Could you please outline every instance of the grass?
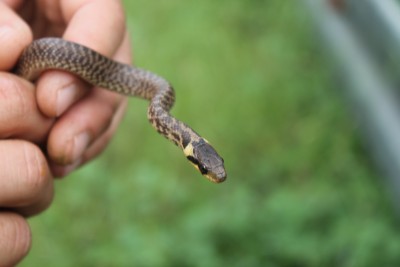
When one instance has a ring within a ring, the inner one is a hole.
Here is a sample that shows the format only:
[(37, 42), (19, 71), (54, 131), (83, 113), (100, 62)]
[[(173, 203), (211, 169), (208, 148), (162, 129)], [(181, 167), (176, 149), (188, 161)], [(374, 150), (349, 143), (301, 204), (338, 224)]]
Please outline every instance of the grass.
[(251, 1), (229, 0), (177, 1), (126, 1), (125, 5), (134, 46), (136, 64), (165, 76), (173, 83), (177, 91), (177, 103), (172, 112), (208, 138), (224, 156), (229, 177), (225, 183), (218, 185), (212, 184), (199, 176), (186, 161), (178, 149), (156, 134), (146, 121), (146, 102), (133, 99), (122, 126), (107, 151), (97, 160), (57, 184), (55, 201), (47, 212), (30, 220), (33, 233), (33, 249), (21, 266), (314, 266), (394, 266), (400, 263), (400, 232), (381, 178), (373, 169), (356, 132), (357, 125), (352, 119), (331, 77), (331, 69), (325, 59), (308, 17), (299, 1), (265, 0)]

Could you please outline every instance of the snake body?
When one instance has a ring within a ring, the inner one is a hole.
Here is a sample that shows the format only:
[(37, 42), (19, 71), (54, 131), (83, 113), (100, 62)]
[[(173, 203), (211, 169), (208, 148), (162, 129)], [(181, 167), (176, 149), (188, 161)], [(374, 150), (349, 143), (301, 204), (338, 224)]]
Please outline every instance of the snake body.
[(163, 78), (151, 72), (114, 61), (82, 45), (57, 38), (45, 38), (36, 40), (26, 47), (19, 59), (15, 69), (16, 74), (33, 82), (44, 70), (53, 69), (66, 71), (74, 74), (93, 85), (126, 95), (138, 97), (150, 101), (148, 109), (148, 119), (154, 128), (162, 135), (182, 149), (187, 159), (210, 181), (218, 183), (226, 180), (226, 173), (223, 160), (209, 143), (186, 124), (171, 116), (169, 112), (175, 102), (175, 94), (171, 85)]

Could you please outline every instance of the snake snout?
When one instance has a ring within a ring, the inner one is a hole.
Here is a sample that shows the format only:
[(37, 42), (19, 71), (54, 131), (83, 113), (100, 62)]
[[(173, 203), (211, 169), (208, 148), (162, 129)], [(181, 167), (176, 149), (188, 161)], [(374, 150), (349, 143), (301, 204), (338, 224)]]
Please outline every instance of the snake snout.
[(222, 166), (216, 170), (215, 171), (215, 172), (213, 176), (213, 181), (217, 183), (220, 183), (226, 180), (227, 176), (225, 169)]
[(211, 181), (215, 183), (220, 183), (225, 181), (227, 177), (227, 174), (223, 164), (223, 162), (219, 163), (221, 164), (215, 165), (211, 168), (209, 170), (207, 174), (202, 174), (204, 175)]

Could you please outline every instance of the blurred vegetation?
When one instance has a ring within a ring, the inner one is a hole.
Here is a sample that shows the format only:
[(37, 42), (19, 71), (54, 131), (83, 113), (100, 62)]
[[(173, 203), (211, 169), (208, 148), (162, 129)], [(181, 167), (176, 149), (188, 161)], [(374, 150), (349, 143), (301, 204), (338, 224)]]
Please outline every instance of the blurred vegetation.
[(215, 185), (202, 178), (185, 160), (180, 150), (158, 135), (149, 125), (146, 118), (146, 102), (134, 99), (116, 138), (100, 158), (64, 180), (57, 182), (55, 202), (47, 212), (30, 220), (33, 232), (33, 249), (21, 266), (302, 266), (398, 266), (400, 262), (400, 231), (382, 180), (372, 168), (367, 153), (363, 148), (345, 104), (332, 81), (331, 72), (300, 1), (278, 0), (163, 1), (125, 0), (125, 5), (135, 53), (135, 64), (163, 75), (173, 83), (177, 91), (177, 101), (173, 113), (196, 129), (214, 144), (225, 158), (229, 177), (224, 184)]

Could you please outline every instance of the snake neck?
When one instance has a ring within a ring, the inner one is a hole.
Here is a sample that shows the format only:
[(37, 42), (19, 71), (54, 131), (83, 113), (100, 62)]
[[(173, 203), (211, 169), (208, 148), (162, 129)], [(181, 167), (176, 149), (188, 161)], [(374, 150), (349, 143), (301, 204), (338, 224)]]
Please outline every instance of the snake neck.
[(157, 104), (157, 101), (153, 100), (150, 105), (148, 109), (148, 117), (149, 121), (156, 130), (159, 133), (165, 137), (179, 147), (184, 151), (187, 146), (191, 143), (200, 141), (202, 139), (197, 133), (184, 123), (170, 115), (167, 108), (163, 108), (164, 105)]
[(152, 100), (148, 110), (148, 117), (150, 122), (158, 132), (181, 148), (185, 156), (196, 169), (204, 176), (211, 181), (218, 183), (223, 182), (226, 178), (226, 174), (224, 166), (224, 161), (209, 143), (192, 129), (184, 123), (171, 116), (168, 111), (170, 107), (169, 105), (161, 103), (162, 99), (162, 94), (158, 95)]

